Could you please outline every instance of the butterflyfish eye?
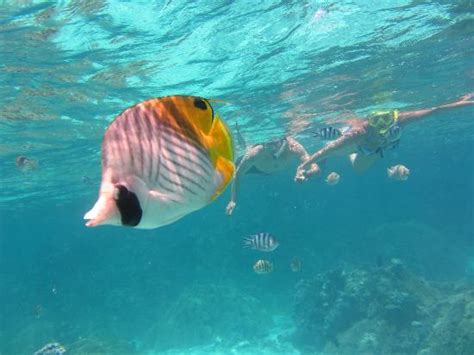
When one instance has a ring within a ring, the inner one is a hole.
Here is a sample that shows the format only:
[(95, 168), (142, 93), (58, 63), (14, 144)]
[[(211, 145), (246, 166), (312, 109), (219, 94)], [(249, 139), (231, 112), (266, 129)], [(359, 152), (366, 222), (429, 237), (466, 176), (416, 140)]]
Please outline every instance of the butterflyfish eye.
[(211, 122), (214, 118), (214, 111), (212, 107), (206, 100), (199, 98), (195, 98), (194, 101), (194, 106), (204, 111), (208, 110), (210, 107), (211, 111)]
[(208, 108), (208, 107), (205, 101), (199, 98), (195, 98), (194, 101), (194, 106), (202, 110), (207, 110)]

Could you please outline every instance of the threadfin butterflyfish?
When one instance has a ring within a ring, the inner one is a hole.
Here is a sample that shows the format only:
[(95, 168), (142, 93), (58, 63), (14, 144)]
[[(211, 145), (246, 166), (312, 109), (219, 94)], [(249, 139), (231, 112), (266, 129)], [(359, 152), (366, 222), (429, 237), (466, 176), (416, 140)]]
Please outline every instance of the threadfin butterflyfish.
[(100, 225), (119, 225), (145, 229), (151, 229), (172, 223), (192, 212), (202, 208), (214, 200), (226, 187), (234, 175), (234, 151), (232, 138), (229, 129), (205, 98), (190, 96), (166, 96), (145, 101), (127, 109), (114, 119), (105, 132), (102, 144), (102, 179), (98, 199), (94, 206), (84, 217), (89, 227)]

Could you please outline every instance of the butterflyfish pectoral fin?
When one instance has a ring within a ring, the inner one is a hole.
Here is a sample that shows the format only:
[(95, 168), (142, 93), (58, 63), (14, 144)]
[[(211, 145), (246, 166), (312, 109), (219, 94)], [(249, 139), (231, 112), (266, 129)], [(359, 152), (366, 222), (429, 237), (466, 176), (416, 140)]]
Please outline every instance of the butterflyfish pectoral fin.
[(211, 202), (212, 201), (223, 192), (233, 177), (235, 170), (235, 166), (233, 162), (221, 156), (218, 156), (215, 163), (215, 168), (220, 174), (222, 178), (222, 181), (211, 198)]

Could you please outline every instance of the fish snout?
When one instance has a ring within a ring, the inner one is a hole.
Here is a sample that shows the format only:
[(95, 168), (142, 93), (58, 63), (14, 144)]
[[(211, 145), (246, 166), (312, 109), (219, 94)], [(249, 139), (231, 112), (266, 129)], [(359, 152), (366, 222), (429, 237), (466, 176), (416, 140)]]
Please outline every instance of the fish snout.
[(88, 227), (94, 227), (100, 225), (121, 225), (120, 220), (120, 215), (115, 201), (112, 196), (108, 196), (101, 194), (99, 198), (95, 204), (93, 208), (84, 215), (84, 219), (87, 220), (86, 225)]

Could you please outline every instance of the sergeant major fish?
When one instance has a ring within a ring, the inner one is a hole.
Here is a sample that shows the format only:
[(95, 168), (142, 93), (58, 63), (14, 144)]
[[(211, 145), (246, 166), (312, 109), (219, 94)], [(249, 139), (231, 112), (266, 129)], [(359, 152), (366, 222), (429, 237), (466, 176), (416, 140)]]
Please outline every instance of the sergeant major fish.
[(270, 261), (261, 259), (259, 260), (257, 260), (253, 267), (254, 272), (258, 274), (267, 274), (272, 272), (273, 270), (273, 265)]
[(147, 229), (155, 228), (169, 224), (210, 203), (226, 188), (234, 173), (234, 153), (231, 135), (227, 127), (205, 98), (190, 96), (166, 96), (145, 101), (125, 110), (114, 120), (105, 133), (102, 145), (102, 179), (98, 199), (94, 206), (84, 217), (89, 227), (100, 225), (119, 225)]
[(279, 245), (279, 243), (275, 237), (269, 233), (263, 232), (247, 237), (245, 237), (243, 241), (244, 243), (244, 247), (260, 251), (269, 252), (274, 251)]
[(336, 128), (331, 126), (327, 127), (321, 128), (314, 132), (313, 131), (314, 136), (319, 138), (323, 140), (334, 140), (338, 138), (347, 133), (350, 129), (348, 126), (340, 128)]

